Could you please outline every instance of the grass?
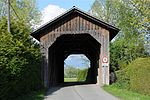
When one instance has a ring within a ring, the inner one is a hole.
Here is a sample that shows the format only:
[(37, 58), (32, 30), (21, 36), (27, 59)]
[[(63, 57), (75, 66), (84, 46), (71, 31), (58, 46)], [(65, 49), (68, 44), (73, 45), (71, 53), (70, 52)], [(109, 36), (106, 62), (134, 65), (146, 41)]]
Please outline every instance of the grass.
[(64, 82), (77, 82), (77, 78), (64, 78)]
[(132, 91), (129, 91), (125, 89), (120, 89), (115, 86), (115, 85), (111, 85), (109, 86), (105, 86), (102, 88), (106, 91), (119, 98), (122, 100), (150, 100), (150, 96), (146, 95), (141, 95), (143, 94), (136, 93)]
[(35, 91), (37, 92), (32, 92), (28, 94), (25, 94), (17, 98), (16, 100), (44, 100), (44, 91)]

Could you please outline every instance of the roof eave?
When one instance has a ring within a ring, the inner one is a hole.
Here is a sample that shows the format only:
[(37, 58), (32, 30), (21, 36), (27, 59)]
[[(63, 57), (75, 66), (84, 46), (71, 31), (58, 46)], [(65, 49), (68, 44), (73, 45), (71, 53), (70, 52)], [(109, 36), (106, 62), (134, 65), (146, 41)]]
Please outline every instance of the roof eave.
[[(117, 34), (119, 31), (119, 29), (109, 24), (104, 22), (97, 18), (91, 15), (90, 15), (87, 13), (83, 11), (78, 9), (79, 8), (74, 7), (72, 8), (59, 16), (45, 24), (40, 27), (31, 33), (30, 35), (37, 39), (39, 42), (40, 40), (40, 35), (42, 31), (54, 23), (65, 17), (71, 13), (73, 12), (77, 12), (82, 15), (86, 17), (91, 19), (92, 20), (93, 20), (102, 25), (111, 32), (112, 32), (113, 30), (113, 35), (114, 34), (118, 35)], [(111, 34), (112, 34), (112, 33), (109, 33)]]

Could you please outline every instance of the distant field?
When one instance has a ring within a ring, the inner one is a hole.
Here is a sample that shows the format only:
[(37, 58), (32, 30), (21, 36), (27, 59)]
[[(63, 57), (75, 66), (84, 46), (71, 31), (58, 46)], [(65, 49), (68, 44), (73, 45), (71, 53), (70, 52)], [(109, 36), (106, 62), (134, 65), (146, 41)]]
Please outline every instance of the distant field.
[(64, 78), (64, 82), (77, 82), (77, 78)]

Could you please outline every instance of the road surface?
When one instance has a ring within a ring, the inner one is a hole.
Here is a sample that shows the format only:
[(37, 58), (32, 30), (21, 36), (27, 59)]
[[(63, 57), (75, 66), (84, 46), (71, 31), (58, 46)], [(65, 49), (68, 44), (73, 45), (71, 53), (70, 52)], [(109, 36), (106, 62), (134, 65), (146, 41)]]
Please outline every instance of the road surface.
[(97, 85), (93, 84), (89, 84), (87, 85), (76, 85), (61, 87), (54, 87), (50, 89), (47, 93), (47, 95), (46, 95), (44, 100), (119, 100), (119, 99), (106, 92), (101, 88)]

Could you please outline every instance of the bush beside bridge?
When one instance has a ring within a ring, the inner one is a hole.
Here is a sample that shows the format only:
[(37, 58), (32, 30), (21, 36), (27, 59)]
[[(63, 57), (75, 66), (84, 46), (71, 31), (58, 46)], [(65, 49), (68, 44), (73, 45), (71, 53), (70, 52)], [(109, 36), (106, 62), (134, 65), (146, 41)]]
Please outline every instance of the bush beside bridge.
[(0, 21), (0, 100), (12, 100), (19, 96), (20, 95), (28, 93), (32, 91), (38, 90), (42, 87), (41, 83), (40, 66), (40, 55), (39, 46), (33, 42), (29, 36), (30, 31), (28, 27), (24, 24), (22, 22), (16, 21), (12, 21), (11, 26), (11, 33), (8, 33), (7, 30), (7, 22), (5, 18), (4, 19)]
[(127, 66), (128, 67), (122, 70), (118, 70), (120, 71), (116, 72), (117, 76), (117, 83), (114, 83), (120, 88), (122, 88), (134, 91), (142, 94), (149, 95), (150, 95), (150, 84), (149, 86), (150, 80), (150, 57), (146, 57), (148, 58), (139, 58), (134, 61)]

